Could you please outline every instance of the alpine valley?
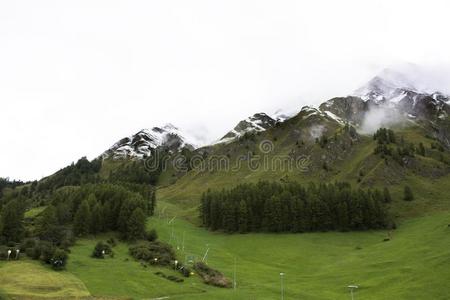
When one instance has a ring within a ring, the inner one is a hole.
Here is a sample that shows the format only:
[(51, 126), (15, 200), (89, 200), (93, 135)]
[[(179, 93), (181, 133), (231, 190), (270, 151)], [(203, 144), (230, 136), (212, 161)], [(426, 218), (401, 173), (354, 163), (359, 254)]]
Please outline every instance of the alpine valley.
[(327, 99), (317, 107), (299, 107), (297, 112), (269, 114), (256, 112), (207, 145), (199, 145), (198, 141), (172, 124), (144, 129), (122, 138), (92, 161), (83, 158), (53, 174), (34, 182), (0, 180), (0, 298), (25, 299), (275, 299), (280, 296), (280, 279), (285, 299), (349, 299), (348, 286), (358, 286), (355, 299), (450, 299), (450, 97), (444, 93), (427, 88), (412, 74), (392, 69), (386, 69), (350, 95)]

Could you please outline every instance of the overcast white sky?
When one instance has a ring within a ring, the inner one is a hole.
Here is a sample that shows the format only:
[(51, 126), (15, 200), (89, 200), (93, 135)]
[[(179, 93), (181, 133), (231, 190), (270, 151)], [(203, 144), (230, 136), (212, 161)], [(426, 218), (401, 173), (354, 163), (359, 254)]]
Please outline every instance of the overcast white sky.
[(264, 111), (270, 113), (279, 108), (298, 109), (307, 104), (316, 104), (333, 96), (348, 94), (384, 67), (400, 62), (411, 62), (422, 65), (439, 66), (450, 64), (450, 5), (443, 1), (334, 1), (247, 1), (243, 0), (233, 1), (110, 1), (2, 1), (0, 6), (0, 176), (30, 180), (48, 175), (82, 156), (94, 158), (116, 141), (141, 129), (169, 122), (211, 140), (219, 138), (240, 120), (256, 112)]

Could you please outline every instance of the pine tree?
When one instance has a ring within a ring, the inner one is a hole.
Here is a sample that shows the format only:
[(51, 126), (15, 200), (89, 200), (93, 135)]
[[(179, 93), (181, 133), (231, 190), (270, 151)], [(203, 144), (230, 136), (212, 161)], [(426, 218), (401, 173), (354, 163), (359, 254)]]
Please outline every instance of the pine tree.
[(84, 235), (89, 233), (91, 222), (91, 214), (89, 205), (87, 201), (88, 200), (84, 200), (80, 205), (75, 215), (74, 220), (74, 231), (75, 235), (80, 236)]
[(420, 142), (419, 145), (418, 153), (423, 156), (424, 156), (426, 155), (425, 148), (422, 142)]
[(146, 216), (143, 210), (139, 207), (133, 211), (128, 221), (128, 230), (126, 234), (127, 239), (132, 241), (136, 240), (141, 239), (143, 238), (145, 234), (145, 230)]
[(20, 241), (23, 235), (24, 231), (23, 219), (24, 217), (24, 209), (19, 199), (16, 199), (9, 202), (3, 206), (0, 217), (0, 235), (4, 237), (8, 241)]
[(94, 207), (92, 211), (91, 222), (91, 227), (90, 231), (95, 234), (104, 230), (104, 226), (103, 209), (102, 205), (98, 202)]
[(53, 205), (49, 205), (43, 212), (39, 217), (36, 222), (36, 235), (45, 240), (52, 240), (55, 238), (55, 234), (58, 228), (57, 229), (58, 224), (58, 220), (57, 216), (56, 209)]
[(239, 210), (239, 232), (242, 233), (246, 233), (248, 230), (248, 212), (246, 202), (243, 200), (240, 201)]
[(384, 187), (383, 194), (383, 199), (385, 203), (389, 203), (392, 202), (392, 199), (388, 188), (386, 187)]
[(405, 186), (404, 189), (404, 200), (406, 201), (410, 201), (414, 200), (414, 198), (413, 193), (410, 187), (409, 186)]
[(152, 216), (153, 216), (155, 211), (156, 205), (156, 189), (154, 189), (152, 193), (151, 198), (149, 209), (149, 214), (147, 215)]

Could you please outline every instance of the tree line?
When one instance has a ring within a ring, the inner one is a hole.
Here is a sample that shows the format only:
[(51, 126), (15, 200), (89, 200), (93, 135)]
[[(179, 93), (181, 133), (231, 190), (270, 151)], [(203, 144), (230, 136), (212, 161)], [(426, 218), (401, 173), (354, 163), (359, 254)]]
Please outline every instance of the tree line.
[(372, 190), (352, 189), (349, 183), (317, 184), (312, 183), (306, 186), (294, 182), (284, 183), (261, 181), (257, 183), (241, 184), (233, 188), (216, 191), (209, 190), (202, 195), (200, 209), (201, 220), (203, 225), (211, 230), (221, 230), (231, 233), (238, 232), (242, 233), (251, 232), (305, 232), (338, 230), (342, 231), (353, 230), (379, 229), (393, 226), (387, 211), (385, 203), (392, 201), (389, 191), (386, 187), (383, 192), (376, 189)]

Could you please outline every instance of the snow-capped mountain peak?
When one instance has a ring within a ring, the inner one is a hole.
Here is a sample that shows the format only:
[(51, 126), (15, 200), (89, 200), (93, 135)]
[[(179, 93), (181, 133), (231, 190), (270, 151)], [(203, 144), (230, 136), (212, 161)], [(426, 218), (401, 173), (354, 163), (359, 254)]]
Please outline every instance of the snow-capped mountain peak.
[(103, 158), (144, 158), (150, 156), (152, 150), (159, 148), (163, 148), (173, 152), (179, 151), (183, 148), (194, 149), (196, 148), (195, 144), (190, 140), (175, 126), (169, 123), (159, 127), (154, 127), (151, 129), (143, 129), (131, 136), (123, 138), (102, 154)]
[(216, 143), (224, 143), (229, 142), (238, 138), (242, 136), (247, 133), (254, 132), (259, 132), (264, 131), (272, 127), (276, 124), (277, 120), (274, 119), (265, 113), (257, 113), (241, 121), (230, 131)]

